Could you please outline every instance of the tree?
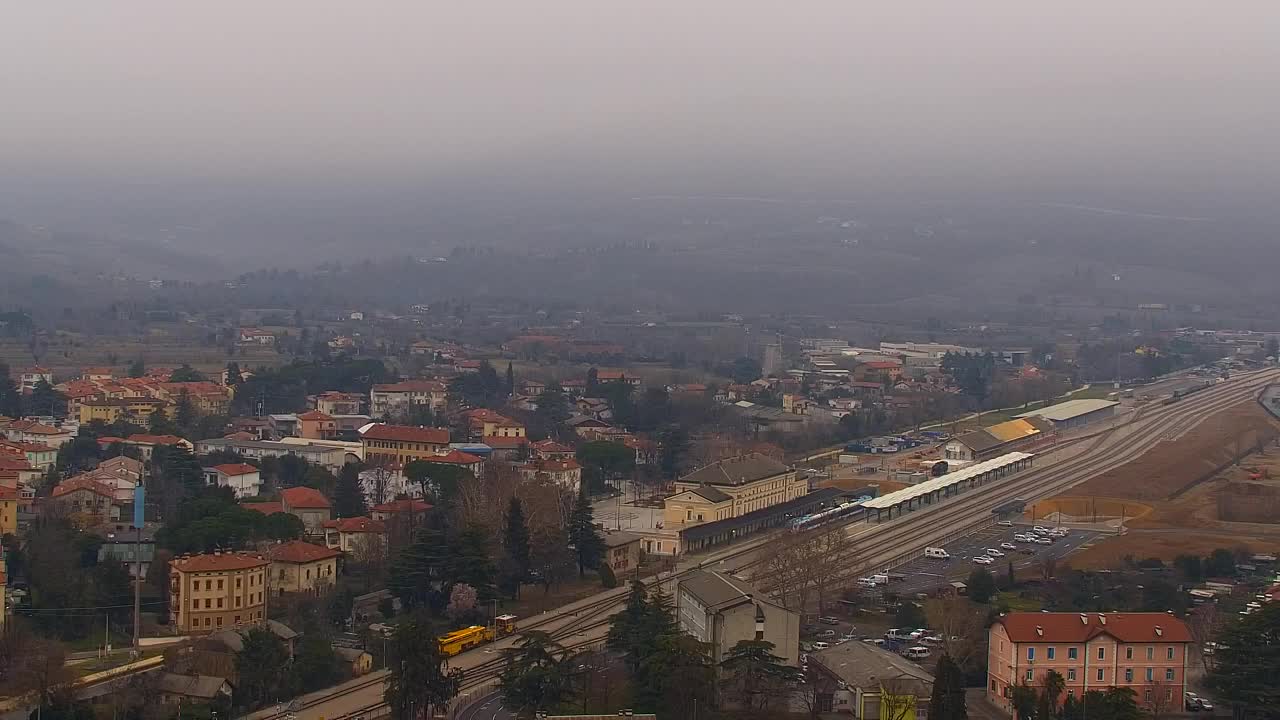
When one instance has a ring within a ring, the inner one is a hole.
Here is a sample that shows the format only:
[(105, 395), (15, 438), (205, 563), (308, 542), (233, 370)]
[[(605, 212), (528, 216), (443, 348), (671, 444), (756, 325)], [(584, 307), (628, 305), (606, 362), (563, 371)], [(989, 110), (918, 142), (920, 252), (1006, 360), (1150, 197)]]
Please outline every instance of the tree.
[(967, 713), (963, 673), (950, 656), (944, 653), (939, 660), (934, 673), (935, 677), (928, 715), (932, 720), (967, 720)]
[(634, 580), (631, 584), (627, 600), (622, 610), (610, 618), (610, 627), (606, 639), (606, 645), (609, 649), (623, 654), (626, 662), (633, 675), (637, 673), (641, 663), (652, 648), (653, 637), (649, 635), (650, 609), (646, 587), (640, 580)]
[(335, 484), (334, 499), (334, 510), (338, 518), (361, 517), (367, 515), (368, 509), (360, 479), (361, 466), (356, 463), (346, 463), (340, 470)]
[(0, 362), (0, 414), (12, 418), (17, 418), (23, 416), (21, 395), (18, 390), (16, 384), (9, 374), (9, 368), (7, 364)]
[(332, 646), (329, 638), (318, 626), (304, 633), (291, 668), (293, 677), (293, 687), (302, 692), (310, 692), (336, 684), (343, 678), (342, 668)]
[(919, 681), (905, 676), (885, 679), (880, 682), (880, 708), (879, 719), (884, 720), (907, 720), (915, 716), (919, 701), (918, 694), (921, 688)]
[(572, 571), (575, 561), (575, 556), (570, 550), (568, 537), (562, 529), (553, 525), (543, 525), (531, 532), (531, 546), (530, 559), (532, 577), (536, 578), (544, 587), (544, 591), (549, 591), (550, 587), (561, 580)]
[(529, 631), (522, 634), (518, 645), (504, 651), (505, 661), (504, 668), (499, 677), (499, 686), (503, 694), (502, 702), (504, 707), (514, 710), (526, 709), (554, 711), (574, 698), (572, 671), (575, 665), (569, 651), (552, 639), (548, 633), (539, 631)]
[(195, 370), (188, 364), (184, 364), (173, 371), (170, 377), (170, 382), (178, 383), (181, 382), (202, 382), (206, 380), (205, 376), (201, 373)]
[(629, 473), (635, 468), (635, 451), (620, 443), (604, 440), (588, 442), (577, 450), (576, 455), (578, 462), (583, 465), (586, 472), (591, 478), (593, 487), (602, 488), (604, 484)]
[(597, 568), (604, 555), (605, 549), (604, 541), (594, 523), (593, 511), (585, 486), (581, 486), (577, 500), (569, 519), (568, 534), (569, 543), (575, 551), (580, 577), (585, 573), (586, 568)]
[(1167, 683), (1160, 679), (1155, 679), (1144, 691), (1145, 704), (1151, 720), (1160, 720), (1172, 713), (1178, 713), (1182, 710), (1183, 698), (1177, 694), (1181, 689), (1177, 686)]
[(242, 372), (237, 362), (231, 361), (226, 364), (226, 385), (233, 386), (240, 384), (243, 380), (242, 376)]
[(565, 434), (564, 423), (570, 416), (568, 401), (562, 389), (557, 385), (551, 385), (537, 396), (535, 402), (536, 408), (533, 414), (533, 421), (530, 425), (530, 431), (536, 435), (545, 438), (560, 438)]
[(642, 660), (636, 686), (636, 703), (640, 711), (656, 711), (662, 718), (691, 718), (700, 716), (699, 709), (710, 709), (715, 693), (716, 669), (710, 658), (711, 647), (682, 632), (667, 632), (657, 638), (652, 652)]
[(506, 369), (505, 388), (506, 394), (509, 398), (514, 395), (515, 385), (515, 377), (512, 363), (509, 361)]
[(190, 398), (189, 392), (185, 388), (180, 391), (179, 396), (175, 405), (175, 421), (178, 427), (188, 435), (194, 426), (197, 418), (196, 410)]
[(677, 425), (672, 425), (661, 431), (659, 435), (660, 453), (659, 462), (664, 478), (675, 479), (683, 466), (684, 457), (691, 446), (687, 432), (681, 427)]
[(244, 637), (242, 649), (237, 653), (235, 662), (239, 683), (235, 690), (237, 705), (248, 708), (259, 707), (276, 698), (284, 684), (288, 667), (288, 652), (281, 640), (265, 628), (253, 627)]
[(1173, 564), (1181, 573), (1186, 580), (1190, 582), (1199, 582), (1203, 577), (1204, 573), (1202, 560), (1199, 556), (1187, 554), (1183, 554), (1175, 557)]
[(146, 369), (142, 359), (138, 358), (129, 365), (127, 372), (130, 378), (140, 378), (146, 375)]
[(450, 545), (451, 556), (447, 569), (446, 583), (464, 583), (474, 588), (481, 598), (485, 600), (493, 597), (496, 580), (496, 571), (491, 550), (492, 541), (488, 529), (480, 525), (473, 524), (467, 526)]
[(1227, 577), (1234, 576), (1236, 572), (1236, 567), (1235, 558), (1232, 552), (1225, 549), (1220, 548), (1215, 550), (1205, 559), (1204, 566), (1204, 571), (1207, 576), (1212, 577)]
[(593, 366), (588, 369), (586, 377), (586, 385), (585, 390), (588, 396), (595, 397), (597, 396), (599, 388), (598, 369)]
[(977, 567), (972, 570), (968, 579), (968, 595), (974, 602), (983, 603), (989, 602), (996, 592), (996, 586), (995, 579), (989, 571), (982, 567)]
[(1037, 717), (1047, 719), (1051, 718), (1057, 713), (1059, 706), (1059, 701), (1065, 689), (1065, 680), (1061, 674), (1055, 670), (1049, 670), (1045, 675), (1043, 687), (1037, 705)]
[(733, 704), (749, 711), (768, 712), (775, 701), (785, 697), (789, 689), (798, 679), (796, 671), (784, 664), (784, 659), (774, 654), (775, 644), (762, 640), (741, 640), (728, 650), (720, 664), (725, 697)]
[(478, 596), (476, 589), (465, 583), (456, 583), (451, 589), (448, 606), (445, 611), (453, 622), (459, 622), (464, 618), (476, 612)]
[(608, 563), (601, 563), (599, 567), (599, 572), (602, 588), (611, 589), (618, 587), (618, 580), (614, 572)]
[(1013, 686), (1011, 692), (1011, 702), (1015, 715), (1015, 720), (1035, 720), (1038, 696), (1033, 687), (1020, 683)]
[(35, 385), (27, 401), (27, 413), (32, 415), (45, 416), (60, 415), (66, 398), (59, 392), (45, 379), (41, 378)]
[(436, 528), (422, 528), (417, 531), (414, 541), (402, 550), (392, 563), (387, 586), (408, 608), (429, 607), (442, 608), (447, 598), (443, 594), (443, 586), (447, 577), (451, 556), (443, 533)]
[(1245, 712), (1260, 712), (1267, 718), (1266, 712), (1280, 707), (1280, 675), (1276, 671), (1280, 664), (1280, 604), (1263, 605), (1262, 611), (1239, 617), (1223, 628), (1218, 637), (1219, 647), (1214, 654), (1215, 662), (1208, 676), (1209, 685), (1220, 699), (1230, 702), (1235, 709)]
[(451, 700), (459, 693), (463, 678), (462, 671), (456, 668), (446, 672), (447, 660), (441, 655), (434, 628), (425, 614), (415, 613), (398, 625), (392, 639), (391, 662), (384, 692), (384, 700), (390, 708), (393, 716), (400, 720), (422, 720), (447, 711)]
[(510, 499), (505, 518), (503, 541), (503, 561), (500, 576), (500, 584), (505, 592), (513, 598), (518, 597), (520, 586), (528, 576), (531, 567), (530, 546), (530, 536), (521, 500), (514, 496)]

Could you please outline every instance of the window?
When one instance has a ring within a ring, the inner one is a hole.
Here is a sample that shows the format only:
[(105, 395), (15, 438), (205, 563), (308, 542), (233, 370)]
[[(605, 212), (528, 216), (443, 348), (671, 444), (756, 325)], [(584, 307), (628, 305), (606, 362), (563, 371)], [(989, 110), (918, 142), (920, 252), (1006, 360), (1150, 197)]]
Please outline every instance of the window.
[(216, 626), (218, 627), (222, 627), (223, 623), (223, 617), (219, 615), (216, 619)]
[(1165, 681), (1170, 682), (1174, 680), (1175, 673), (1174, 669), (1170, 668), (1165, 670)]
[(192, 609), (194, 610), (198, 610), (199, 608), (199, 601), (200, 600), (196, 599), (192, 601)]
[(1166, 656), (1167, 660), (1174, 660), (1175, 656), (1175, 648), (1172, 646), (1168, 646)]
[(1126, 647), (1125, 659), (1128, 660), (1133, 659), (1133, 647)]
[(1144, 701), (1150, 704), (1151, 698), (1151, 691), (1149, 688), (1144, 691)]
[(1104, 673), (1104, 669), (1098, 668), (1096, 673), (1096, 677), (1097, 681), (1102, 682), (1105, 678)]
[(241, 621), (241, 616), (237, 614), (234, 618), (234, 624), (239, 625)]
[(211, 619), (207, 617), (205, 618), (204, 619), (204, 626), (208, 628), (211, 624)]
[(204, 608), (206, 609), (210, 609), (211, 607), (211, 599), (206, 598), (204, 601)]
[(1152, 668), (1145, 668), (1145, 678), (1147, 682), (1152, 682), (1154, 678), (1154, 672)]
[(238, 596), (236, 597), (235, 598), (235, 607), (239, 608), (241, 606), (242, 602), (242, 597)]
[(1047, 650), (1047, 660), (1054, 660), (1056, 653), (1056, 648), (1050, 646)]
[(993, 693), (997, 690), (997, 684), (995, 680), (991, 680), (990, 683), (990, 688)]
[(1070, 647), (1068, 650), (1068, 660), (1078, 660), (1078, 648)]
[(206, 580), (205, 583), (205, 590), (208, 591), (212, 589), (212, 580)]
[(1126, 668), (1124, 672), (1124, 678), (1126, 683), (1131, 683), (1133, 680), (1133, 670), (1130, 668)]
[(1027, 669), (1025, 678), (1028, 683), (1033, 682), (1033, 670)]
[(311, 578), (311, 570), (307, 569), (305, 573), (305, 579), (310, 580)]
[(223, 608), (224, 600), (223, 598), (219, 597), (217, 600), (216, 606), (219, 610)]
[(1029, 661), (1035, 659), (1035, 648), (1030, 646), (1027, 650), (1027, 658)]
[(1097, 660), (1101, 660), (1105, 659), (1105, 647), (1099, 647), (1097, 651)]
[(1067, 681), (1076, 681), (1076, 668), (1069, 668), (1067, 672)]
[(1146, 660), (1152, 660), (1154, 656), (1154, 649), (1151, 645), (1146, 648)]
[(220, 591), (224, 589), (224, 580), (220, 579), (217, 582), (217, 589)]

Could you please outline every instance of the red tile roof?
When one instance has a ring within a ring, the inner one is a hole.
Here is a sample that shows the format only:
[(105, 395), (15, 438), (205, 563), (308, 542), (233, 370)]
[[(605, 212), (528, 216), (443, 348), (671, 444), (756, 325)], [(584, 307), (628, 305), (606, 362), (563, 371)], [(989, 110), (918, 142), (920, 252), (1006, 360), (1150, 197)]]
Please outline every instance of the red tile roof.
[(283, 504), (279, 502), (246, 502), (241, 504), (243, 508), (259, 512), (265, 515), (269, 515), (280, 512), (284, 512)]
[(172, 558), (170, 567), (181, 572), (215, 572), (220, 571), (243, 570), (267, 566), (269, 561), (258, 556), (245, 553), (230, 552), (203, 554), (186, 557)]
[(372, 425), (361, 435), (365, 439), (399, 442), (414, 442), (443, 445), (448, 444), (449, 440), (449, 430), (442, 428), (405, 426), (378, 423)]
[(314, 488), (300, 486), (288, 488), (281, 491), (281, 499), (285, 506), (291, 509), (327, 509), (331, 507), (331, 503), (324, 495)]
[(136, 444), (165, 445), (178, 445), (184, 442), (183, 438), (173, 435), (134, 434), (128, 437), (125, 442)]
[(559, 472), (580, 469), (581, 465), (573, 458), (563, 459), (564, 460), (546, 459), (537, 461), (533, 464), (540, 472)]
[(9, 425), (9, 429), (15, 430), (29, 434), (44, 435), (57, 435), (67, 433), (67, 431), (32, 420), (18, 420), (13, 422)]
[(1070, 642), (1083, 643), (1100, 635), (1109, 635), (1123, 643), (1154, 642), (1192, 642), (1190, 630), (1183, 621), (1167, 613), (1042, 613), (1016, 612), (1006, 614), (997, 620), (1005, 629), (1012, 641), (1021, 643), (1058, 642)]
[(548, 439), (536, 442), (532, 444), (532, 448), (538, 452), (551, 453), (569, 453), (574, 452), (573, 448)]
[(524, 437), (487, 436), (483, 438), (483, 443), (494, 449), (513, 449), (522, 447), (528, 444), (528, 439)]
[(325, 521), (322, 525), (326, 528), (336, 529), (340, 532), (353, 533), (386, 533), (384, 524), (366, 517), (356, 517)]
[(337, 557), (341, 555), (339, 551), (299, 540), (295, 540), (273, 546), (268, 549), (267, 554), (272, 561), (277, 562), (296, 563), (300, 564), (320, 561)]
[(335, 419), (329, 414), (314, 410), (312, 410), (297, 415), (297, 420), (312, 421), (331, 421)]
[(213, 466), (213, 469), (224, 475), (233, 476), (240, 476), (259, 472), (259, 468), (245, 463), (232, 463)]
[(415, 499), (404, 498), (373, 506), (372, 511), (387, 513), (413, 512), (417, 513), (424, 512), (431, 509), (432, 505), (421, 500)]
[(87, 490), (99, 495), (114, 499), (114, 489), (89, 475), (80, 475), (60, 482), (52, 491), (52, 496), (56, 498), (76, 491)]
[(424, 462), (457, 465), (472, 465), (483, 462), (482, 458), (452, 448), (449, 452), (443, 455), (421, 458)]
[(863, 366), (872, 369), (894, 369), (900, 367), (902, 363), (897, 361), (872, 361), (863, 363)]
[[(0, 500), (17, 500), (19, 497), (19, 489), (3, 485), (0, 485)], [(0, 563), (0, 578), (3, 578), (3, 565)]]

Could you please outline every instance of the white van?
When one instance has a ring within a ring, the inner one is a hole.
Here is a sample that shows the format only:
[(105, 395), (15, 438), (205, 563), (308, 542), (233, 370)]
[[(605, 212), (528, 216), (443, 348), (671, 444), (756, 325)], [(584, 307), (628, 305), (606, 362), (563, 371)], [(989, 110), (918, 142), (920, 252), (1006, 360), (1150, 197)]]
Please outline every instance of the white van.
[(814, 651), (820, 651), (831, 648), (830, 643), (818, 641), (812, 644)]
[(914, 646), (907, 649), (903, 652), (904, 657), (913, 660), (921, 660), (928, 659), (931, 655), (931, 651), (928, 647), (922, 646)]
[(935, 559), (948, 559), (952, 556), (943, 548), (939, 547), (926, 547), (924, 553), (924, 557)]
[(870, 576), (873, 582), (877, 585), (887, 585), (890, 580), (889, 576), (886, 574), (875, 574)]

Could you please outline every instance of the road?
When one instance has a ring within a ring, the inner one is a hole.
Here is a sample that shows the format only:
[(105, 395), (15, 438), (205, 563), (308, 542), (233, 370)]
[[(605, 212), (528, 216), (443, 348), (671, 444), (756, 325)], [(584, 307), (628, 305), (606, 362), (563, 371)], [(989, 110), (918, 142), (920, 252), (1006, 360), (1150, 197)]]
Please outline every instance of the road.
[[(945, 544), (992, 525), (991, 509), (1015, 497), (1031, 501), (1056, 495), (1095, 476), (1139, 457), (1164, 439), (1175, 437), (1214, 413), (1255, 397), (1264, 386), (1280, 378), (1280, 369), (1244, 374), (1170, 406), (1149, 406), (1127, 415), (1123, 422), (1108, 423), (1094, 435), (1054, 450), (1034, 468), (883, 522), (856, 522), (845, 528), (852, 540), (852, 557), (831, 559), (846, 564), (849, 580), (873, 570), (895, 569), (915, 560), (926, 546)], [(567, 645), (587, 645), (600, 640), (607, 631), (607, 618), (620, 607), (627, 591), (619, 588), (587, 598), (541, 616), (520, 620), (518, 628), (545, 630)], [(369, 713), (381, 703), (382, 677), (374, 675), (302, 698), (296, 713), (298, 720), (334, 720)], [(760, 564), (759, 549), (771, 541), (768, 534), (697, 557), (686, 557), (678, 563), (676, 571), (645, 582), (660, 582), (673, 596), (676, 578), (701, 566), (745, 572)], [(491, 682), (500, 665), (500, 651), (514, 643), (512, 638), (455, 657), (452, 664), (464, 670), (469, 690)], [(250, 716), (251, 720), (281, 720), (282, 711), (261, 711)], [(768, 591), (767, 578), (754, 579)]]
[(516, 715), (501, 706), (501, 692), (493, 691), (472, 702), (458, 714), (457, 720), (515, 720)]

